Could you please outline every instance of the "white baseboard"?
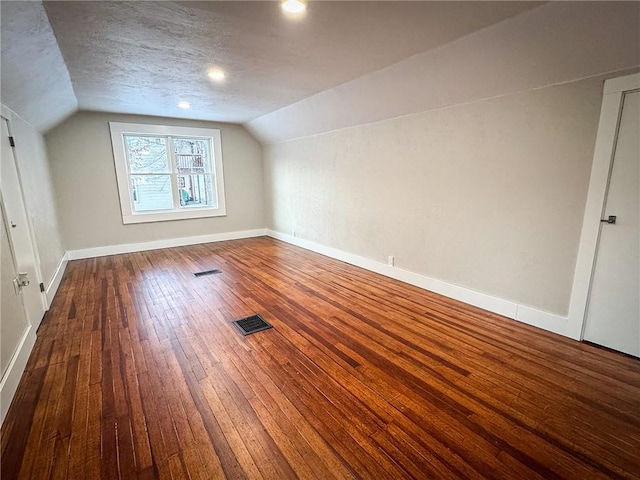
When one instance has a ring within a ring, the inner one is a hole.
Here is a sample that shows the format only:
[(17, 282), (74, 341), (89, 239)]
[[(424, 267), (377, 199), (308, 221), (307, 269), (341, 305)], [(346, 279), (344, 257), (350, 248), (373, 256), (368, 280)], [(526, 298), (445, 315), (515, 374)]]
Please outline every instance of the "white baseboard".
[(251, 230), (228, 232), (196, 236), (158, 240), (146, 242), (98, 247), (76, 250), (71, 250), (67, 252), (67, 259), (72, 260), (98, 257), (117, 254), (128, 253), (151, 250), (173, 247), (199, 244), (263, 236), (267, 235), (267, 229), (257, 229)]
[(580, 340), (580, 338), (573, 335), (569, 330), (569, 317), (547, 312), (523, 305), (517, 305), (517, 312), (515, 317), (511, 317), (518, 321), (558, 334), (571, 338), (575, 340)]
[(36, 329), (30, 325), (25, 332), (3, 378), (0, 383), (0, 424), (4, 422), (5, 417), (10, 406), (32, 350), (36, 340)]
[(61, 259), (55, 272), (45, 289), (45, 293), (47, 304), (47, 308), (50, 307), (61, 282), (63, 276), (68, 262), (68, 256), (66, 252)]
[[(55, 274), (61, 276), (52, 291), (55, 294), (67, 260), (71, 260), (189, 245), (263, 236), (267, 235), (286, 242), (407, 283), (519, 321), (554, 333), (579, 339), (569, 328), (568, 317), (540, 310), (508, 300), (449, 283), (420, 274), (388, 265), (337, 249), (268, 229), (257, 229), (253, 230), (240, 231), (170, 239), (130, 244), (125, 244), (68, 251)], [(46, 298), (54, 298), (49, 296), (49, 290)]]
[(539, 310), (497, 297), (455, 285), (417, 273), (405, 270), (333, 248), (271, 230), (267, 230), (267, 235), (286, 242), (386, 276), (445, 296), (516, 320), (555, 333), (574, 338), (568, 331), (568, 318), (560, 315), (546, 312)]

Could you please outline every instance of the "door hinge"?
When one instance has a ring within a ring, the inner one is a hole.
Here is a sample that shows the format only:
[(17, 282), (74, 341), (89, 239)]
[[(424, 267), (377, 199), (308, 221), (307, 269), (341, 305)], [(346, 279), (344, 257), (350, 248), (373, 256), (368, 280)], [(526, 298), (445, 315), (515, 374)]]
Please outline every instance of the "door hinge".
[(13, 136), (9, 136), (9, 142), (11, 147), (15, 147), (15, 143), (14, 138)]
[(40, 290), (41, 292), (45, 292), (45, 287), (44, 283), (41, 282), (39, 285)]

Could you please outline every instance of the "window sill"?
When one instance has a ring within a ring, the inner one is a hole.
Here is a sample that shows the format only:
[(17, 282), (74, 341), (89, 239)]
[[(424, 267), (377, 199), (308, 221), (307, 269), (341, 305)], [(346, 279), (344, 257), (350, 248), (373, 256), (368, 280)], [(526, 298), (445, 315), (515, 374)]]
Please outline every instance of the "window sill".
[(192, 209), (194, 210), (178, 211), (173, 211), (158, 213), (138, 213), (130, 215), (123, 215), (122, 218), (124, 224), (130, 224), (145, 223), (191, 219), (225, 216), (226, 216), (226, 209)]

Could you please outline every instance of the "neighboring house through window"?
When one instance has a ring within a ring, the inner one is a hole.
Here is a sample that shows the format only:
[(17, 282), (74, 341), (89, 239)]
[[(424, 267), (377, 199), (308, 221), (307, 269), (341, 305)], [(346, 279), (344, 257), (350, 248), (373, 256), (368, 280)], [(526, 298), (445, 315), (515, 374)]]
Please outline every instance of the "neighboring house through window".
[(109, 122), (111, 133), (123, 223), (139, 223), (226, 215), (224, 189), (221, 138), (219, 129), (211, 129)]

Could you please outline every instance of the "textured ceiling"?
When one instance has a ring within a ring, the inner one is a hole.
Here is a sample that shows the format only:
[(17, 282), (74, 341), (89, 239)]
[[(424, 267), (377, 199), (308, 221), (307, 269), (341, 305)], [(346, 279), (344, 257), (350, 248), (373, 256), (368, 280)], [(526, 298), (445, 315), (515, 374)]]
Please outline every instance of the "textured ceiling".
[[(33, 43), (32, 28), (15, 28), (15, 9), (4, 8), (8, 1), (2, 1), (2, 101), (17, 96), (28, 100), (17, 104), (18, 113), (39, 128), (51, 125), (23, 112), (33, 110), (28, 103), (77, 103), (79, 109), (167, 116), (244, 123), (320, 92), (456, 39), (539, 5), (531, 2), (329, 2), (311, 1), (303, 19), (292, 20), (282, 15), (277, 2), (121, 2), (105, 1), (83, 2), (45, 2), (44, 7), (68, 72), (61, 73), (59, 61), (53, 62), (55, 43), (49, 32), (39, 36), (40, 48), (24, 56), (25, 44)], [(207, 69), (214, 66), (224, 69), (228, 76), (223, 84), (212, 83), (206, 76)], [(20, 1), (22, 10), (33, 9), (41, 24), (42, 3)], [(73, 88), (63, 82), (42, 84), (43, 77), (64, 79), (69, 77)], [(186, 111), (175, 107), (179, 100), (188, 100), (193, 107)], [(53, 98), (34, 96), (33, 91), (48, 91)], [(13, 31), (5, 38), (5, 27)]]
[(15, 111), (39, 129), (44, 130), (76, 111), (77, 102), (68, 72), (43, 7), (39, 2), (14, 2), (0, 1), (1, 35), (1, 63), (0, 94), (3, 104)]

